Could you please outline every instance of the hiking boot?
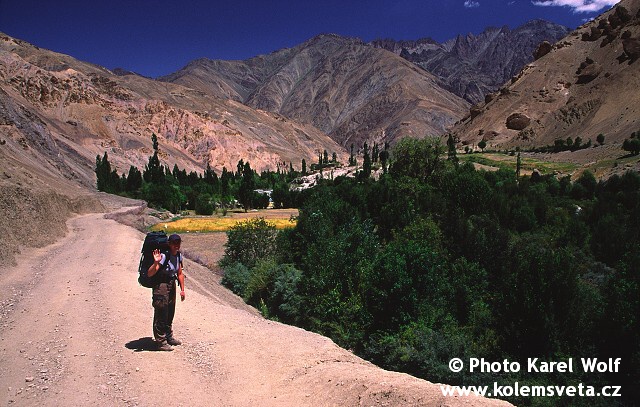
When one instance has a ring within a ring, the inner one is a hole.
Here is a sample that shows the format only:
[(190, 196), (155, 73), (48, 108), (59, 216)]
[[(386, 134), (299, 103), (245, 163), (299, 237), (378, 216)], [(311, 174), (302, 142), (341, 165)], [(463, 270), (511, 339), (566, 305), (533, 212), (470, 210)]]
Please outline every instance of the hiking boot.
[(167, 342), (163, 341), (161, 342), (157, 342), (157, 345), (156, 350), (161, 351), (173, 351), (173, 349), (171, 345)]
[(183, 343), (179, 340), (178, 340), (171, 336), (172, 337), (167, 337), (167, 343), (172, 346), (177, 346), (182, 344)]

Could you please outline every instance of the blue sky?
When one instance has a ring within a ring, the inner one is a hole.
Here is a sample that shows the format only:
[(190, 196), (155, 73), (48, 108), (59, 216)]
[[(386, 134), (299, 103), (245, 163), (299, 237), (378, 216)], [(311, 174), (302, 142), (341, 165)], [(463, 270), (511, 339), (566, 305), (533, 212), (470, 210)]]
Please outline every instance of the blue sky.
[(401, 0), (393, 1), (371, 0), (262, 1), (256, 0), (209, 0), (153, 1), (139, 0), (80, 1), (68, 0), (0, 0), (0, 31), (42, 47), (110, 68), (120, 67), (153, 77), (175, 72), (192, 60), (203, 57), (215, 59), (243, 59), (299, 44), (318, 34), (329, 33), (361, 38), (366, 41), (380, 38), (411, 39), (430, 37), (441, 42), (460, 34), (479, 33), (489, 26), (507, 26), (514, 28), (532, 19), (540, 18), (573, 28), (609, 9), (619, 0)]

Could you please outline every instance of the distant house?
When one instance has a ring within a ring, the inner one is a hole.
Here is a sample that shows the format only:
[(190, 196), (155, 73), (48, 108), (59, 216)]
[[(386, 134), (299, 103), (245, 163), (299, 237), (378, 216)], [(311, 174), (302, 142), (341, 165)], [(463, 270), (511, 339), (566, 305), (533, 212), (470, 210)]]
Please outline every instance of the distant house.
[(269, 196), (269, 197), (271, 201), (271, 195), (273, 190), (269, 189), (269, 190), (260, 189), (256, 189), (253, 191), (260, 194), (264, 194)]

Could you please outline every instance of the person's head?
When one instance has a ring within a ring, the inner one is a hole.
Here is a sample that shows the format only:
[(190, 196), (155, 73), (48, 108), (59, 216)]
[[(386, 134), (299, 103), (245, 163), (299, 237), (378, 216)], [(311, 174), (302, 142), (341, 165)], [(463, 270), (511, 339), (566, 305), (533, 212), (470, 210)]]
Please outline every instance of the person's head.
[(175, 255), (180, 248), (181, 242), (181, 237), (177, 234), (173, 234), (169, 236), (168, 240), (168, 244), (171, 251), (171, 253)]

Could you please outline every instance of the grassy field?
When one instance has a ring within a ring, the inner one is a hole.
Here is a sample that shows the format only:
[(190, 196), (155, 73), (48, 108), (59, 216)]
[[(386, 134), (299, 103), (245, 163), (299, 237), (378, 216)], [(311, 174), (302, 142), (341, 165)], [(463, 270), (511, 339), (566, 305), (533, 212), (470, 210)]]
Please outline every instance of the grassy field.
[[(521, 171), (524, 173), (531, 173), (535, 168), (543, 174), (548, 174), (556, 172), (563, 174), (569, 174), (575, 171), (581, 167), (579, 164), (567, 162), (559, 162), (545, 161), (529, 157), (521, 156)], [(469, 161), (498, 169), (503, 168), (512, 170), (516, 170), (517, 157), (508, 154), (496, 153), (476, 153), (472, 154), (466, 154), (457, 156), (462, 162)]]
[(274, 224), (277, 229), (291, 228), (295, 226), (295, 220), (291, 218), (297, 216), (297, 210), (287, 210), (267, 209), (269, 210), (254, 211), (246, 213), (242, 212), (233, 212), (224, 217), (215, 215), (207, 217), (203, 216), (185, 217), (168, 222), (162, 222), (153, 226), (151, 230), (156, 231), (163, 230), (168, 233), (204, 233), (225, 232), (238, 223), (249, 218), (263, 217), (268, 222)]

